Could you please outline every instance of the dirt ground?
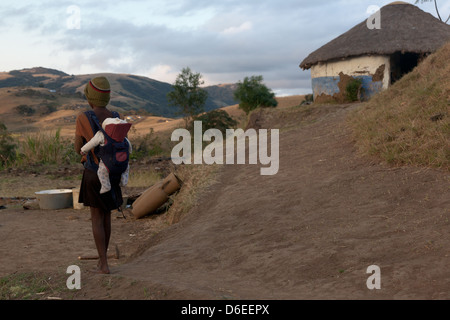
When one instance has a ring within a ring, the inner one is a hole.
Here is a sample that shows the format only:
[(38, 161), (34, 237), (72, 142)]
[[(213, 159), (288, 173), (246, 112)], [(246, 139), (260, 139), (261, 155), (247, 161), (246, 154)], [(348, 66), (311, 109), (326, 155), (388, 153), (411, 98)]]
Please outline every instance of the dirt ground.
[[(63, 299), (215, 299), (271, 299), (275, 300), (328, 299), (450, 299), (450, 219), (449, 174), (438, 170), (412, 167), (391, 167), (357, 155), (345, 117), (360, 104), (325, 106), (307, 115), (265, 113), (259, 123), (268, 128), (280, 128), (280, 166), (278, 174), (271, 176), (260, 176), (260, 165), (223, 165), (215, 184), (203, 194), (195, 207), (178, 223), (166, 228), (160, 223), (162, 215), (150, 216), (142, 220), (133, 220), (129, 211), (126, 219), (114, 211), (111, 247), (118, 245), (121, 256), (119, 260), (111, 260), (111, 275), (95, 275), (88, 272), (97, 262), (77, 260), (78, 255), (96, 253), (91, 233), (88, 210), (25, 210), (19, 207), (8, 207), (0, 212), (0, 276), (24, 272), (37, 272), (48, 276), (49, 282), (64, 288), (67, 267), (75, 264), (81, 267), (81, 290), (72, 291), (64, 290), (45, 293), (41, 299), (56, 295)], [(373, 264), (380, 268), (381, 289), (368, 290), (367, 281), (371, 274), (366, 271)]]

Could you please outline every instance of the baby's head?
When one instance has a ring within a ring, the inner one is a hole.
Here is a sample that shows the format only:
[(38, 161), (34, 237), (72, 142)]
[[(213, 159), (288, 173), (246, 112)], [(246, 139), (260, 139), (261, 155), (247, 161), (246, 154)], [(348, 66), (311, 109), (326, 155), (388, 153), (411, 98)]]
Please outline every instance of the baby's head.
[(115, 125), (127, 123), (126, 121), (119, 118), (107, 118), (103, 121), (102, 126), (103, 130), (107, 131), (106, 130), (106, 127), (110, 125)]
[(131, 127), (131, 124), (126, 122), (127, 121), (117, 118), (107, 118), (103, 121), (102, 126), (103, 130), (113, 139), (117, 141), (123, 141), (127, 135)]

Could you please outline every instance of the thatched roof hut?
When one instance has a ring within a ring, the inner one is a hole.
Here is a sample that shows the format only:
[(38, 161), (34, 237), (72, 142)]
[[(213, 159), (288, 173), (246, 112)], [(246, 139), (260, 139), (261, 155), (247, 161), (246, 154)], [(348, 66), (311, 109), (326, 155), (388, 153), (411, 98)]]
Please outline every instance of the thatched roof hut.
[[(381, 28), (368, 29), (367, 21), (363, 21), (348, 31), (313, 52), (301, 62), (300, 66), (303, 70), (312, 68), (312, 78), (337, 77), (340, 73), (337, 63), (363, 57), (372, 58), (364, 61), (360, 60), (351, 67), (349, 72), (342, 73), (353, 77), (374, 76), (377, 70), (380, 74), (384, 71), (383, 81), (374, 92), (386, 87), (405, 73), (412, 70), (424, 56), (434, 52), (450, 40), (450, 26), (444, 23), (413, 5), (403, 2), (394, 2), (381, 8), (379, 14)], [(314, 82), (313, 87), (315, 95), (324, 93), (333, 96), (333, 90), (314, 90)], [(329, 74), (330, 63), (335, 63), (332, 67), (334, 74)], [(315, 67), (323, 70), (317, 73), (313, 72)], [(405, 62), (408, 66), (397, 66)], [(378, 68), (384, 64), (384, 70)], [(330, 89), (329, 83), (324, 85)], [(368, 66), (373, 63), (377, 66)], [(376, 80), (381, 80), (378, 76)]]

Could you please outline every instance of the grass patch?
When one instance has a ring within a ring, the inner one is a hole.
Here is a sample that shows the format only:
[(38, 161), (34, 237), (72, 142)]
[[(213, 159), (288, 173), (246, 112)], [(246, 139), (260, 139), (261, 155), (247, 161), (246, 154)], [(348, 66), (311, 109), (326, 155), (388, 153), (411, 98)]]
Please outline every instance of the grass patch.
[(354, 112), (349, 118), (358, 148), (363, 154), (377, 157), (392, 165), (412, 165), (439, 168), (450, 171), (450, 76), (450, 63), (450, 42), (440, 50), (426, 59), (410, 73), (397, 82), (389, 89), (375, 96), (361, 108)]
[(156, 133), (152, 127), (147, 134), (139, 135), (134, 133), (132, 138), (130, 140), (132, 144), (133, 150), (130, 155), (130, 159), (136, 160), (140, 160), (156, 156), (169, 156), (171, 148), (170, 137), (167, 132), (160, 132)]
[(78, 163), (81, 157), (75, 152), (73, 142), (61, 137), (60, 131), (59, 129), (55, 131), (43, 131), (27, 133), (20, 137), (15, 138), (15, 152), (14, 161), (10, 161), (8, 165), (9, 167), (26, 168), (32, 165), (57, 165)]
[(55, 295), (63, 291), (65, 287), (61, 286), (56, 286), (54, 285), (51, 277), (36, 273), (31, 272), (27, 273), (17, 273), (0, 278), (0, 300), (38, 300), (53, 295)]
[(127, 186), (130, 187), (134, 187), (139, 188), (144, 187), (148, 187), (155, 184), (156, 183), (162, 178), (160, 173), (156, 171), (155, 170), (155, 169), (151, 167), (147, 169), (143, 170), (135, 170), (131, 167), (130, 171), (129, 180)]

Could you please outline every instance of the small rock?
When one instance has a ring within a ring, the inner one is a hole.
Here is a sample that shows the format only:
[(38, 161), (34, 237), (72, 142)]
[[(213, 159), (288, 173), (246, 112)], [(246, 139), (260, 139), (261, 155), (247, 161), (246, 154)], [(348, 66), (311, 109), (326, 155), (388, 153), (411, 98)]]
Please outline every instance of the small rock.
[(432, 116), (430, 119), (431, 121), (436, 122), (443, 119), (444, 118), (444, 114), (439, 114)]
[(23, 208), (27, 210), (33, 210), (40, 209), (40, 207), (37, 199), (32, 199), (34, 200), (29, 200), (27, 201), (23, 204)]

